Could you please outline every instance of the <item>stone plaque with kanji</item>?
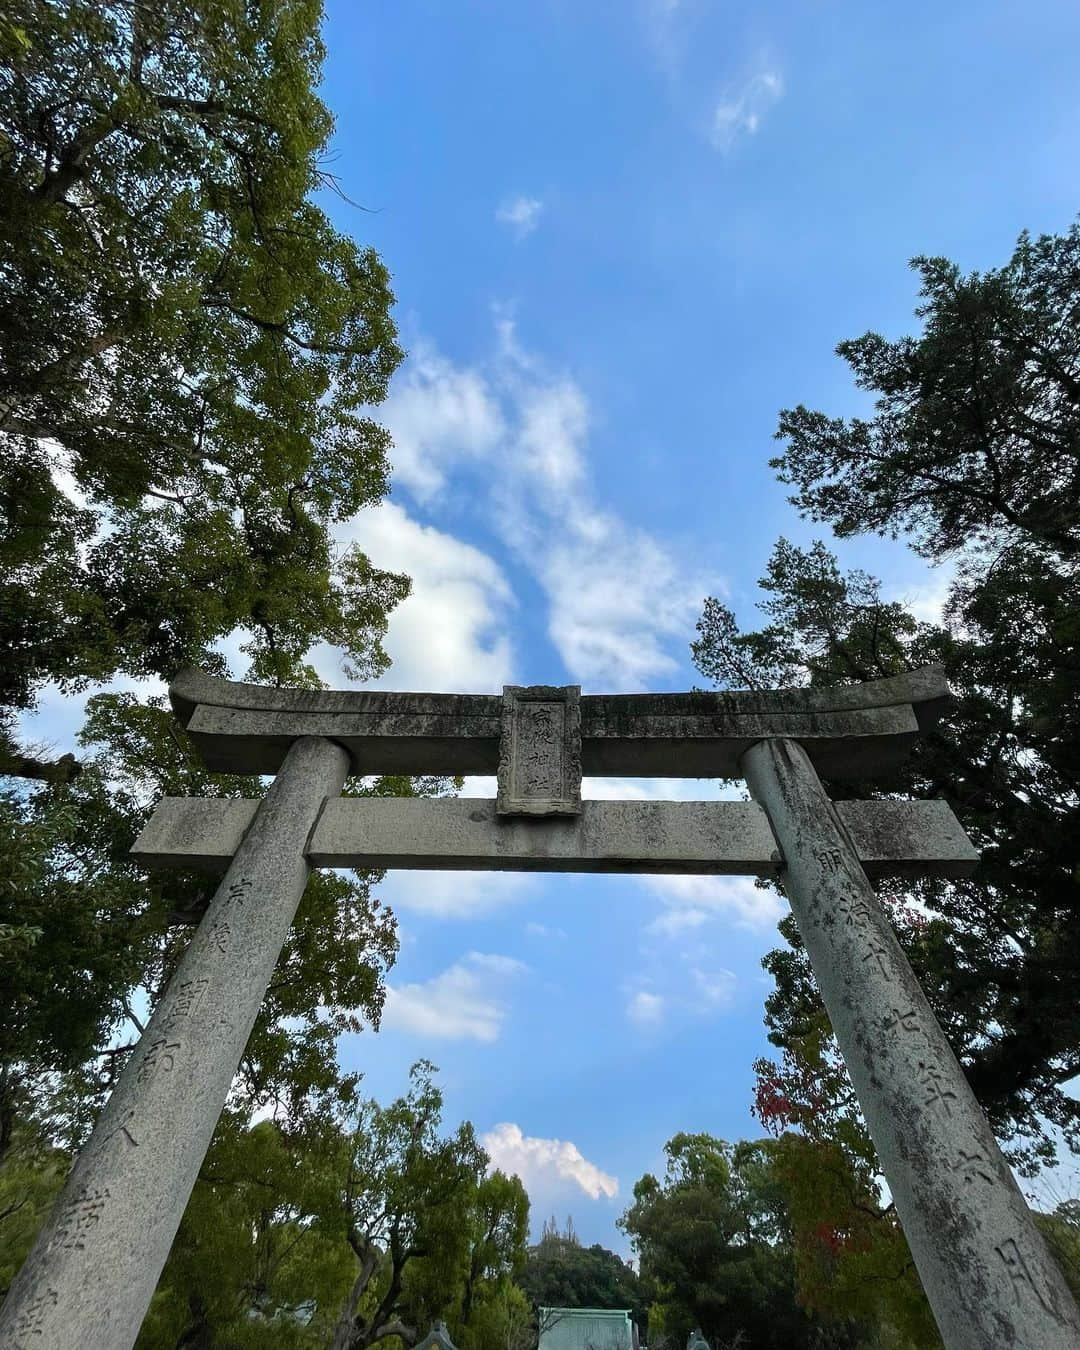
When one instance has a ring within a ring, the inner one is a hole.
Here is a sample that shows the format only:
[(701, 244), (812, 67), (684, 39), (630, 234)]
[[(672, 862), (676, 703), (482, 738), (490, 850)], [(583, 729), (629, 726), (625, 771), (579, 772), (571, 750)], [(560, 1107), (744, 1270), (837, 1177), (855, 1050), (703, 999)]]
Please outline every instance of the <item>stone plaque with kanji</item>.
[(504, 686), (498, 774), (497, 812), (502, 815), (577, 815), (581, 809), (581, 730), (579, 686), (540, 686)]

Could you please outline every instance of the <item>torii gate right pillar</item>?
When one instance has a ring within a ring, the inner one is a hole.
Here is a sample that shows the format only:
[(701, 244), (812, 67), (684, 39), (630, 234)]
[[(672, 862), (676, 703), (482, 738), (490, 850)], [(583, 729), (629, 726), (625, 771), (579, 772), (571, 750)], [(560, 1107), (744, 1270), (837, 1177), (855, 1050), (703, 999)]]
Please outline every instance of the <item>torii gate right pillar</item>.
[(923, 1285), (948, 1350), (988, 1350), (993, 1346), (1024, 1350), (1073, 1350), (1080, 1345), (1080, 1323), (1073, 1298), (1035, 1226), (1023, 1197), (959, 1065), (899, 945), (839, 817), (804, 749), (792, 740), (779, 738), (759, 741), (743, 755), (742, 766), (753, 797), (765, 808), (785, 860), (782, 880), (887, 1179)]

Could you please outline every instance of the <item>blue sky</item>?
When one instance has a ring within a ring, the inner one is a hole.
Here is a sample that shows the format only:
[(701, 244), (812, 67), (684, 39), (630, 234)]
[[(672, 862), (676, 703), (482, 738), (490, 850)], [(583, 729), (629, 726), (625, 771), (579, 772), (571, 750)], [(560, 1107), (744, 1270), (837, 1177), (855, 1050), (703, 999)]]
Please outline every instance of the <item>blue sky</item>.
[[(327, 198), (337, 223), (378, 248), (394, 275), (400, 325), (409, 354), (383, 415), (396, 436), (392, 501), (349, 528), (379, 562), (411, 572), (416, 590), (390, 625), (391, 687), (490, 690), (505, 682), (580, 682), (586, 690), (679, 689), (695, 683), (687, 646), (705, 593), (720, 593), (751, 619), (756, 581), (778, 534), (809, 540), (767, 467), (778, 410), (801, 401), (841, 414), (865, 407), (833, 346), (872, 327), (894, 336), (912, 329), (916, 287), (905, 261), (915, 253), (948, 254), (967, 268), (999, 265), (1021, 229), (1060, 231), (1077, 211), (1076, 146), (1080, 141), (1080, 9), (1064, 4), (713, 3), (709, 0), (331, 3), (325, 97), (337, 116), (334, 172), (369, 215)], [(404, 938), (382, 1033), (353, 1038), (343, 1053), (379, 1095), (399, 1089), (410, 1060), (425, 1054), (441, 1066), (451, 1117), (471, 1117), (498, 1161), (525, 1176), (535, 1218), (571, 1212), (582, 1238), (626, 1249), (613, 1223), (675, 1130), (707, 1130), (731, 1139), (759, 1133), (750, 1113), (753, 1059), (764, 1052), (762, 954), (772, 946), (779, 901), (747, 880), (395, 875), (382, 888), (398, 913)], [(943, 583), (902, 548), (869, 538), (840, 550), (931, 613)], [(605, 784), (591, 794), (715, 796), (716, 784)]]
[[(832, 347), (872, 327), (894, 336), (912, 329), (915, 287), (905, 261), (915, 253), (947, 254), (969, 269), (1004, 262), (1019, 230), (1061, 231), (1077, 211), (1076, 147), (1080, 142), (1080, 8), (1066, 3), (871, 4), (824, 0), (722, 4), (708, 0), (328, 1), (325, 97), (337, 118), (332, 169), (362, 211), (327, 193), (324, 203), (339, 226), (376, 247), (393, 273), (407, 359), (380, 414), (396, 435), (392, 498), (342, 529), (381, 565), (410, 572), (415, 590), (390, 623), (391, 688), (495, 691), (504, 683), (580, 683), (587, 691), (685, 688), (696, 682), (687, 651), (704, 595), (720, 594), (751, 620), (757, 580), (777, 535), (809, 540), (767, 467), (778, 410), (802, 401), (840, 415), (865, 407)], [(342, 1056), (382, 1098), (403, 1088), (409, 1063), (424, 1055), (440, 1065), (450, 1119), (471, 1118), (499, 1163), (522, 1174), (534, 1200), (534, 1221), (571, 1212), (582, 1238), (627, 1250), (613, 1223), (675, 1130), (706, 1130), (731, 1139), (759, 1133), (750, 1113), (753, 1059), (764, 1052), (762, 954), (773, 945), (780, 901), (748, 880), (396, 874), (382, 886), (403, 931), (382, 1032), (347, 1039)], [(900, 547), (869, 538), (843, 546), (841, 553), (932, 613), (943, 583)], [(716, 783), (591, 783), (591, 796), (716, 796)], [(74, 714), (47, 697), (32, 730), (64, 741)], [(319, 663), (329, 683), (345, 683), (331, 651)]]

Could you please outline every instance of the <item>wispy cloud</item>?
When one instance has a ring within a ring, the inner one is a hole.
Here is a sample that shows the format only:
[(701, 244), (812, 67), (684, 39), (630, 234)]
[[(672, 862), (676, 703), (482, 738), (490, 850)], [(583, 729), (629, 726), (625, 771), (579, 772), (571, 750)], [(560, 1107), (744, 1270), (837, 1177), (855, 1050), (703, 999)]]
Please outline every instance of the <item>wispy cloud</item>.
[(663, 903), (663, 911), (645, 928), (648, 934), (663, 937), (676, 937), (721, 917), (748, 929), (767, 930), (775, 926), (783, 912), (783, 906), (774, 889), (759, 888), (751, 877), (687, 875), (683, 876), (651, 876), (639, 878), (639, 883)]
[[(532, 573), (548, 602), (548, 633), (573, 679), (590, 688), (642, 689), (679, 670), (679, 660), (704, 594), (722, 583), (677, 555), (667, 543), (597, 503), (590, 481), (587, 450), (592, 418), (586, 393), (570, 375), (550, 369), (519, 342), (513, 320), (497, 318), (495, 354), (482, 364), (458, 367), (421, 342), (422, 359), (409, 372), (404, 390), (390, 400), (389, 426), (401, 443), (396, 454), (397, 480), (422, 504), (444, 491), (451, 474), (473, 469), (468, 481), (474, 503), (520, 563)], [(396, 632), (393, 618), (388, 646), (392, 655)], [(444, 609), (458, 621), (454, 606)], [(487, 589), (489, 611), (494, 593)]]
[(538, 1194), (546, 1193), (568, 1182), (593, 1200), (605, 1197), (612, 1200), (618, 1193), (618, 1180), (584, 1157), (578, 1147), (571, 1142), (557, 1139), (526, 1136), (517, 1123), (504, 1122), (482, 1135), (480, 1141), (490, 1157), (492, 1167), (520, 1177), (535, 1204)]
[(389, 873), (380, 888), (380, 897), (396, 912), (402, 911), (448, 920), (472, 919), (505, 909), (526, 897), (538, 884), (537, 878), (529, 874), (505, 872), (477, 872), (450, 870), (396, 870)]
[(531, 920), (525, 927), (525, 931), (528, 936), (540, 939), (557, 940), (564, 940), (567, 936), (566, 931), (562, 928), (545, 925)]
[(383, 1028), (409, 1033), (421, 1038), (451, 1040), (472, 1039), (488, 1043), (497, 1040), (507, 1010), (499, 994), (507, 983), (527, 971), (524, 964), (512, 958), (500, 955), (471, 952), (437, 976), (427, 982), (388, 986), (382, 1021)]
[(695, 966), (691, 971), (694, 991), (697, 998), (706, 1009), (729, 1005), (733, 997), (737, 983), (737, 978), (734, 972), (725, 968), (706, 970)]
[(945, 609), (955, 577), (955, 569), (948, 565), (932, 570), (928, 569), (926, 578), (923, 582), (901, 586), (884, 586), (885, 599), (898, 600), (907, 607), (918, 621), (930, 624), (939, 625), (943, 623)]
[(392, 463), (396, 480), (404, 482), (417, 500), (426, 504), (446, 489), (447, 472), (471, 460), (482, 460), (490, 456), (506, 432), (501, 409), (485, 375), (478, 369), (453, 365), (422, 338), (415, 342), (404, 370), (394, 382), (389, 397), (378, 413), (393, 437)]
[(783, 97), (784, 85), (781, 74), (773, 69), (763, 69), (752, 75), (740, 85), (727, 90), (714, 107), (710, 130), (710, 141), (720, 153), (729, 153), (742, 138), (756, 134), (765, 115)]
[(640, 1027), (649, 1028), (658, 1026), (663, 1019), (665, 1011), (665, 999), (661, 996), (645, 990), (638, 990), (629, 999), (626, 1006), (626, 1015), (631, 1022)]
[(732, 1004), (739, 982), (735, 972), (716, 963), (708, 945), (696, 935), (683, 949), (664, 947), (662, 956), (655, 949), (655, 937), (685, 938), (708, 921), (709, 916), (703, 911), (677, 911), (678, 922), (659, 927), (651, 925), (644, 930), (651, 943), (643, 945), (643, 960), (638, 972), (638, 987), (625, 986), (624, 1017), (638, 1032), (648, 1037), (715, 1014)]
[(508, 226), (519, 240), (524, 238), (537, 228), (544, 206), (543, 202), (536, 198), (520, 195), (503, 201), (496, 210), (495, 217), (498, 223)]

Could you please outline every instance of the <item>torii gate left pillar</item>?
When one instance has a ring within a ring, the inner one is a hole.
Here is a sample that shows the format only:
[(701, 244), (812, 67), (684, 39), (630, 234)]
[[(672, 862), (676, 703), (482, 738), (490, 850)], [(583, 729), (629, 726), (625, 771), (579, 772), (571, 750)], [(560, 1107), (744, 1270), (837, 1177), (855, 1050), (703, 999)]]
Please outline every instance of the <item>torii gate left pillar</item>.
[(150, 1019), (28, 1260), (11, 1286), (0, 1323), (0, 1345), (30, 1350), (79, 1346), (103, 1350), (129, 1350), (136, 1339), (310, 873), (305, 846), (326, 799), (339, 795), (349, 768), (348, 752), (325, 738), (301, 738), (292, 747), (191, 940), (165, 994)]
[[(947, 1349), (1080, 1350), (1080, 1316), (866, 879), (863, 862), (880, 870), (963, 872), (975, 858), (944, 803), (850, 803), (834, 808), (816, 774), (864, 779), (887, 770), (932, 716), (946, 692), (939, 672), (927, 671), (848, 690), (578, 698), (577, 688), (508, 689), (503, 697), (325, 693), (270, 690), (185, 674), (173, 683), (173, 703), (212, 769), (278, 774), (262, 804), (165, 801), (134, 850), (141, 858), (226, 869), (214, 898), (0, 1314), (0, 1346), (32, 1350), (128, 1350), (133, 1345), (313, 863), (327, 865), (781, 873)], [(581, 803), (581, 766), (594, 773), (747, 777), (758, 803)], [(498, 760), (499, 798), (486, 804), (413, 801), (336, 801), (348, 772), (489, 773)]]

